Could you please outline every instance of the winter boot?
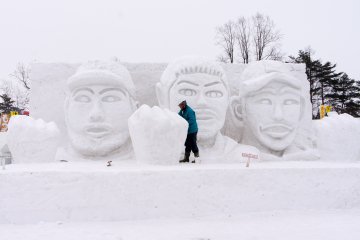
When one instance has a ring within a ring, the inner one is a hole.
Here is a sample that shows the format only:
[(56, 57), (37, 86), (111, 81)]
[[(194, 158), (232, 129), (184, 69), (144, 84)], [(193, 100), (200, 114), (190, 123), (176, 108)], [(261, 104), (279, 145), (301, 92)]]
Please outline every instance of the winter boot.
[[(199, 152), (195, 152), (197, 153), (194, 153), (195, 158), (198, 158), (199, 156)], [(190, 163), (196, 163), (195, 159)]]
[(178, 162), (183, 163), (189, 162), (190, 152), (185, 152), (184, 159), (183, 159)]

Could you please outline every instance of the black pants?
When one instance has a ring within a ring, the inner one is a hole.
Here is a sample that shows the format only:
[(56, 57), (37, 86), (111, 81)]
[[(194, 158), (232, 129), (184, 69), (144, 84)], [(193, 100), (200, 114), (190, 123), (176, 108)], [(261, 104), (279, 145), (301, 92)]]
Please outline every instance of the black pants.
[(185, 151), (186, 153), (190, 153), (192, 151), (194, 153), (198, 153), (199, 151), (199, 150), (197, 146), (197, 132), (193, 133), (188, 134), (185, 142)]

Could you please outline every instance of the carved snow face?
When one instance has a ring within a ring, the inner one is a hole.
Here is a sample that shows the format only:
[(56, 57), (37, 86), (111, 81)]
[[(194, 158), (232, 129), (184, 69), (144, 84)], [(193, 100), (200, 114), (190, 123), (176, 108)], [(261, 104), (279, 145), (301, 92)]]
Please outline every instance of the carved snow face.
[(128, 140), (129, 136), (127, 121), (130, 116), (133, 112), (134, 108), (128, 92), (118, 87), (105, 86), (101, 85), (88, 86), (80, 87), (74, 90), (69, 97), (66, 112), (66, 119), (69, 135), (73, 148), (83, 155), (88, 156), (104, 156), (115, 151)]
[(299, 91), (282, 83), (272, 83), (246, 98), (245, 111), (245, 126), (249, 127), (253, 135), (262, 146), (274, 151), (284, 151), (294, 140), (300, 120), (301, 112), (301, 100)]
[(225, 86), (219, 77), (203, 73), (195, 73), (189, 74), (180, 75), (169, 92), (170, 109), (174, 111), (179, 111), (178, 103), (186, 99), (187, 103), (195, 112), (199, 129), (198, 135), (200, 138), (206, 138), (215, 136), (223, 126), (224, 124), (226, 113), (229, 102), (228, 92)]

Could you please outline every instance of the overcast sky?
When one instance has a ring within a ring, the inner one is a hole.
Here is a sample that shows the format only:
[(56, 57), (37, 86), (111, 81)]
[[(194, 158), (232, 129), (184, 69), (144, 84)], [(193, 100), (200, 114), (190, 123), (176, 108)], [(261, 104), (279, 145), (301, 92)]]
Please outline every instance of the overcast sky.
[(27, 63), (35, 60), (39, 62), (79, 62), (91, 59), (108, 59), (116, 55), (121, 61), (134, 62), (168, 62), (180, 56), (191, 54), (201, 55), (214, 59), (220, 54), (220, 48), (214, 44), (215, 27), (240, 16), (250, 16), (258, 12), (270, 15), (283, 35), (282, 48), (287, 55), (295, 55), (298, 51), (310, 45), (316, 51), (316, 56), (325, 61), (330, 61), (338, 64), (338, 71), (345, 71), (352, 77), (360, 80), (360, 65), (357, 59), (360, 52), (360, 0), (354, 0), (250, 0), (246, 1), (236, 0), (132, 0), (18, 0), (0, 0), (0, 79), (7, 76), (19, 61)]

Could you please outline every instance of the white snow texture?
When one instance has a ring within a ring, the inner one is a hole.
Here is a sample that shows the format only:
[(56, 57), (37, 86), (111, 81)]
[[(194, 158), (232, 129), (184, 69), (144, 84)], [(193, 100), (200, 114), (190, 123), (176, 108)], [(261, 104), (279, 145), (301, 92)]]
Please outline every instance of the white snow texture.
[(14, 164), (15, 163), (48, 162), (54, 159), (57, 148), (59, 144), (59, 140), (60, 132), (55, 123), (51, 122), (47, 123), (41, 119), (34, 120), (32, 117), (21, 115), (11, 117), (11, 121), (9, 122), (7, 136), (8, 145), (12, 155)]
[(151, 108), (147, 105), (142, 105), (128, 120), (130, 134), (132, 141), (135, 154), (138, 163), (149, 164), (177, 164), (179, 161), (181, 152), (184, 148), (184, 143), (186, 139), (188, 124), (184, 119), (177, 114), (167, 109), (162, 109), (156, 106)]

